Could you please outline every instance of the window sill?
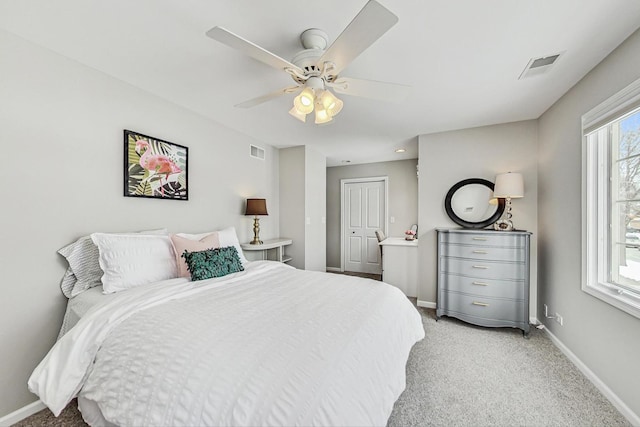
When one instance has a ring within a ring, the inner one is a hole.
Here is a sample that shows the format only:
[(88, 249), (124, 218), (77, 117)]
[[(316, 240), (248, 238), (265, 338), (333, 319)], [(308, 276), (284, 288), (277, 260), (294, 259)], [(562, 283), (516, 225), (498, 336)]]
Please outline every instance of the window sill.
[(627, 291), (621, 290), (614, 286), (599, 283), (594, 285), (583, 284), (582, 289), (585, 292), (637, 318), (640, 318), (640, 297)]

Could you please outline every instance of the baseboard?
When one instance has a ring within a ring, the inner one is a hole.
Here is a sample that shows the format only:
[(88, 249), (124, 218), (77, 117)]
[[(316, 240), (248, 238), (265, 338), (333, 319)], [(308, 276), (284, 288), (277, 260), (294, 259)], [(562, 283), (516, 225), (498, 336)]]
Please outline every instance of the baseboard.
[(7, 415), (0, 418), (0, 427), (8, 427), (23, 420), (24, 419), (46, 408), (43, 402), (38, 400), (21, 408)]
[(565, 345), (546, 327), (544, 329), (551, 340), (563, 353), (596, 387), (633, 426), (640, 427), (640, 416), (634, 412), (591, 370)]
[(338, 267), (326, 267), (326, 271), (329, 272), (342, 272), (342, 270)]
[(420, 307), (436, 309), (436, 303), (427, 301), (417, 300), (417, 306)]

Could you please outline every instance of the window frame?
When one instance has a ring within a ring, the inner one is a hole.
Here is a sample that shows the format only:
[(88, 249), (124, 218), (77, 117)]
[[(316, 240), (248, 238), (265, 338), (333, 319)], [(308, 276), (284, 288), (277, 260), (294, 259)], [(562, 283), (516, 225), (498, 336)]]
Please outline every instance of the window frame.
[[(582, 254), (582, 275), (581, 286), (583, 291), (640, 319), (640, 292), (633, 292), (608, 280), (611, 269), (609, 254), (612, 245), (610, 237), (612, 232), (609, 222), (612, 201), (608, 182), (611, 159), (609, 150), (611, 134), (608, 130), (610, 124), (640, 107), (640, 78), (582, 116), (582, 217), (583, 225)], [(605, 138), (605, 143), (593, 135), (597, 133), (600, 138)]]

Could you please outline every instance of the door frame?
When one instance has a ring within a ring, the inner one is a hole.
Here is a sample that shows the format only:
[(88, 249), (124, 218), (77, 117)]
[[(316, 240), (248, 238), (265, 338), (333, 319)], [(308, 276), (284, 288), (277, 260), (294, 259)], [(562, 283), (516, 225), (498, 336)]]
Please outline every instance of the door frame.
[(344, 273), (345, 257), (345, 239), (344, 232), (346, 219), (345, 217), (344, 196), (346, 184), (357, 183), (363, 183), (380, 181), (384, 182), (385, 197), (384, 198), (385, 207), (384, 208), (383, 231), (386, 235), (389, 225), (388, 221), (389, 215), (389, 193), (388, 195), (389, 180), (388, 176), (378, 176), (376, 177), (354, 178), (346, 178), (340, 180), (340, 214), (341, 218), (340, 227), (340, 271)]

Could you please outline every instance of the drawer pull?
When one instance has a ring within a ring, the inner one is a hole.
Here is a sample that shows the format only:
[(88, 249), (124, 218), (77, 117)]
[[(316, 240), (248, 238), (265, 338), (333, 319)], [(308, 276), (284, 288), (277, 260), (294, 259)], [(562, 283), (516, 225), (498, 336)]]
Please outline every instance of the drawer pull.
[(485, 254), (489, 253), (487, 251), (479, 250), (475, 250), (471, 253), (480, 254)]
[(472, 240), (479, 241), (486, 241), (487, 239), (488, 238), (480, 237), (473, 237)]
[(489, 305), (490, 304), (474, 301), (472, 304), (477, 306), (488, 307)]
[(487, 266), (478, 265), (474, 265), (471, 267), (478, 269), (489, 269), (489, 267)]
[(474, 285), (484, 286), (488, 286), (488, 283), (484, 282), (474, 281), (471, 283)]

